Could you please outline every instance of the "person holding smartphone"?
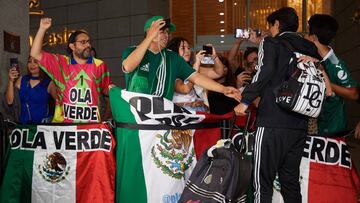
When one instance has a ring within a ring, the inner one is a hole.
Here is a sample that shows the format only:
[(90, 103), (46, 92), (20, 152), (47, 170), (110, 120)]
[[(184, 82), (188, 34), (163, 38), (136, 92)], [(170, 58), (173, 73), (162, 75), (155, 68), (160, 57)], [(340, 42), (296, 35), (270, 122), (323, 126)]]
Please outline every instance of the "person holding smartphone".
[(50, 120), (53, 114), (50, 109), (49, 104), (49, 98), (53, 97), (55, 100), (56, 98), (55, 84), (47, 78), (46, 78), (44, 73), (40, 69), (37, 60), (32, 57), (29, 57), (27, 65), (27, 74), (23, 76), (20, 76), (19, 65), (17, 61), (11, 59), (11, 65), (9, 69), (8, 80), (7, 88), (5, 94), (6, 103), (9, 111), (19, 111), (16, 106), (16, 98), (18, 97), (20, 101), (20, 113), (19, 122), (23, 124), (31, 124), (46, 123), (50, 122)]
[[(189, 110), (207, 112), (209, 107), (207, 99), (206, 90), (199, 86), (195, 85), (191, 82), (185, 82), (180, 79), (176, 79), (175, 84), (175, 92), (173, 98), (173, 102), (178, 105), (183, 107)], [(206, 49), (201, 50), (196, 54), (194, 63), (192, 65), (195, 71), (200, 73), (212, 79), (216, 79), (221, 77), (224, 73), (224, 66), (217, 56), (215, 48), (210, 44), (208, 44)], [(188, 41), (184, 38), (180, 37), (174, 37), (168, 44), (167, 48), (179, 54), (186, 62), (190, 64), (191, 54), (191, 48)], [(201, 68), (201, 61), (206, 53), (206, 52), (214, 58), (214, 68)]]
[[(240, 28), (241, 32), (236, 29), (235, 32), (235, 38), (236, 38), (234, 43), (230, 50), (228, 57), (229, 65), (229, 67), (234, 74), (239, 68), (242, 68), (242, 61), (240, 57), (239, 56), (239, 49), (242, 43), (246, 41), (252, 43), (252, 47), (257, 47), (264, 36), (265, 36), (264, 33), (257, 29), (251, 30), (253, 29), (241, 29)], [(247, 56), (246, 58), (244, 55), (243, 60), (247, 60)], [(246, 33), (248, 34), (244, 34), (244, 32)], [(246, 61), (244, 64), (246, 65)], [(241, 34), (238, 33), (243, 33)]]

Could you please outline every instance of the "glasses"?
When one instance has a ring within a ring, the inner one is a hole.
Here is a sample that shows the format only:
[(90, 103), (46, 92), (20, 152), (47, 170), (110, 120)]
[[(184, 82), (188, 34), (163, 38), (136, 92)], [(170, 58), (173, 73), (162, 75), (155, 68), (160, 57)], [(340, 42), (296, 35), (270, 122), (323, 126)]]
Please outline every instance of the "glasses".
[(88, 40), (74, 41), (77, 42), (78, 42), (82, 45), (91, 44), (91, 40), (90, 39)]

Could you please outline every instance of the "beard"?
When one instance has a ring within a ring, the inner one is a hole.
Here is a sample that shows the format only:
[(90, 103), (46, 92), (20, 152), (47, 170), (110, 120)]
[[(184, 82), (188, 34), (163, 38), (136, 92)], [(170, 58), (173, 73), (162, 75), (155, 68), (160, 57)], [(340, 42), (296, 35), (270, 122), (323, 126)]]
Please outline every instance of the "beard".
[(82, 59), (88, 59), (91, 55), (91, 48), (86, 48), (82, 50), (78, 50), (80, 49), (74, 51), (74, 54), (78, 57)]

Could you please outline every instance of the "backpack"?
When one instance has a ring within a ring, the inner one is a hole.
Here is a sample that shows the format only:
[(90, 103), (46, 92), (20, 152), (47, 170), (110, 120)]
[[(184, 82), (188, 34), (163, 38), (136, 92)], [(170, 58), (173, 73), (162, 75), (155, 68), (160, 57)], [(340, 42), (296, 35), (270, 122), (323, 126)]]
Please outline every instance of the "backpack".
[(298, 58), (305, 55), (298, 52), (291, 46), (289, 42), (285, 40), (280, 41), (294, 54), (290, 60), (288, 69), (291, 73), (289, 77), (284, 80), (279, 87), (275, 88), (275, 92), (276, 102), (279, 106), (285, 109), (289, 110), (308, 116), (315, 118), (319, 116), (325, 96), (325, 80), (322, 73), (316, 66), (314, 62), (297, 62)]
[(202, 154), (193, 171), (180, 198), (179, 203), (197, 203), (199, 202), (214, 203), (246, 202), (247, 194), (251, 178), (252, 170), (252, 158), (246, 154), (247, 148), (245, 140), (245, 136), (241, 136), (241, 140), (239, 143), (239, 136), (236, 136), (238, 146), (234, 145), (234, 139), (225, 139), (219, 140), (217, 144), (213, 146)]

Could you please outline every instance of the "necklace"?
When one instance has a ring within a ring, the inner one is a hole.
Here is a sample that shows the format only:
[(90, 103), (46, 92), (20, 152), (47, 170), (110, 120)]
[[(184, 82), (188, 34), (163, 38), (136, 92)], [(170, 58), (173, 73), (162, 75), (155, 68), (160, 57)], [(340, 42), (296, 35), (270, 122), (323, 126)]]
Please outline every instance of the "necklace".
[(39, 80), (41, 78), (38, 76), (30, 76), (30, 79), (33, 80)]

